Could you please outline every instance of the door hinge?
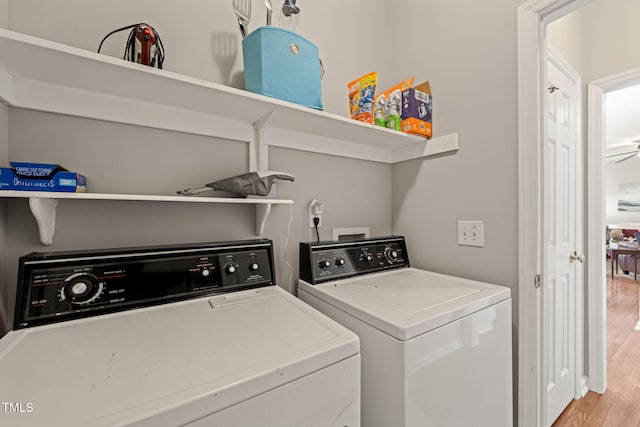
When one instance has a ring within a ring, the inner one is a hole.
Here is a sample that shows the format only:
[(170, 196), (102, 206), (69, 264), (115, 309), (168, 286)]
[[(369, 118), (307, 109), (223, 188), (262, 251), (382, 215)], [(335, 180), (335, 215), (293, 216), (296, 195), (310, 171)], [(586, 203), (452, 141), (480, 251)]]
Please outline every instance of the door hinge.
[(537, 274), (534, 279), (534, 284), (535, 288), (539, 288), (541, 287), (542, 279), (540, 274)]

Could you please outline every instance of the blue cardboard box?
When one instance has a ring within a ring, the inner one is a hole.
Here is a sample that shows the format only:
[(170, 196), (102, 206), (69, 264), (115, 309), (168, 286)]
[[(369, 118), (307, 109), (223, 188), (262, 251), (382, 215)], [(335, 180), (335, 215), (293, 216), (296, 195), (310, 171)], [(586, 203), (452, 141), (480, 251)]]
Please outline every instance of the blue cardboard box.
[(71, 172), (59, 165), (51, 164), (30, 163), (20, 162), (10, 162), (11, 168), (0, 168), (0, 190), (38, 191), (57, 192), (86, 192), (86, 179), (83, 175), (73, 172)]
[(243, 53), (245, 88), (249, 91), (316, 109), (323, 109), (321, 89), (322, 72), (318, 49), (315, 45), (298, 34), (289, 30), (273, 26), (263, 26), (253, 31), (242, 41)]

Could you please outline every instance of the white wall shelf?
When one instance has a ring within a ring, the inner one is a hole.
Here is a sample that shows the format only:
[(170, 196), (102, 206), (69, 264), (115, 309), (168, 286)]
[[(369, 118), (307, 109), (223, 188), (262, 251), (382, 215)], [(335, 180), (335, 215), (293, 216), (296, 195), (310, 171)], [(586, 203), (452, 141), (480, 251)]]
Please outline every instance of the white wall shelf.
[(292, 200), (262, 198), (223, 198), (201, 197), (121, 194), (81, 193), (44, 192), (4, 190), (0, 192), (0, 197), (9, 198), (28, 198), (30, 207), (38, 225), (40, 238), (43, 245), (48, 245), (52, 243), (55, 230), (56, 209), (59, 199), (80, 200), (96, 200), (129, 201), (156, 202), (201, 203), (236, 204), (248, 204), (256, 206), (256, 235), (261, 235), (272, 205), (279, 204), (293, 204)]
[[(0, 28), (0, 99), (11, 106), (21, 108), (216, 137), (254, 143), (258, 124), (271, 137), (257, 143), (387, 163), (391, 163), (458, 150), (458, 134), (453, 134), (427, 139), (355, 121), (348, 118), (168, 71), (153, 68)], [(266, 156), (266, 150), (257, 150), (258, 156)], [(259, 158), (253, 164), (258, 165), (267, 163)]]

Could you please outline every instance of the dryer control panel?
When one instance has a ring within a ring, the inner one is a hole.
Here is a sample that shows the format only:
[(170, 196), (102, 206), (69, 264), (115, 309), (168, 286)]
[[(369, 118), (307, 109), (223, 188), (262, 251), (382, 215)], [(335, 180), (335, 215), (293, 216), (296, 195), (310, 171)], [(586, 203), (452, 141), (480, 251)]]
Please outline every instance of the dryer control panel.
[(392, 269), (409, 267), (409, 261), (404, 237), (399, 236), (385, 237), (343, 242), (300, 243), (300, 279), (312, 284), (364, 274), (372, 273)]
[(274, 285), (272, 241), (267, 240), (249, 241), (94, 251), (47, 253), (32, 253), (21, 258), (14, 324), (15, 329), (146, 306), (263, 286)]

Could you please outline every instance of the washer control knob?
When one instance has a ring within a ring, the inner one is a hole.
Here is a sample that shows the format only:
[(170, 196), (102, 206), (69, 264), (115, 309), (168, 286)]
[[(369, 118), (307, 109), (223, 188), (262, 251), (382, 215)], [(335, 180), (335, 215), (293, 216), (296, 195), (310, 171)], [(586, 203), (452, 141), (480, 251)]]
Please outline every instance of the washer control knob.
[(204, 278), (208, 278), (211, 274), (211, 270), (207, 268), (205, 268), (201, 270), (201, 276)]
[(367, 262), (371, 262), (373, 260), (373, 256), (369, 254), (367, 254), (364, 256), (364, 260)]
[(331, 262), (328, 260), (322, 260), (319, 262), (319, 266), (322, 270), (322, 268), (327, 268), (331, 266)]
[(384, 255), (387, 261), (391, 264), (395, 263), (398, 259), (399, 254), (397, 250), (390, 247), (387, 247), (384, 252)]
[(259, 269), (259, 265), (256, 263), (251, 263), (249, 266), (249, 270), (251, 271), (255, 271)]
[(344, 266), (345, 264), (345, 259), (341, 257), (340, 257), (336, 259), (335, 264), (338, 266)]
[(232, 274), (236, 272), (236, 266), (234, 265), (228, 265), (225, 269), (226, 273), (228, 274)]

